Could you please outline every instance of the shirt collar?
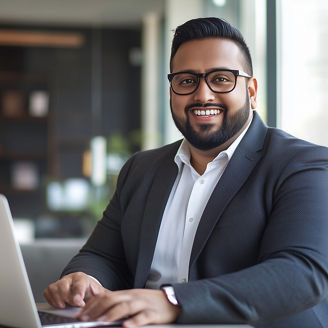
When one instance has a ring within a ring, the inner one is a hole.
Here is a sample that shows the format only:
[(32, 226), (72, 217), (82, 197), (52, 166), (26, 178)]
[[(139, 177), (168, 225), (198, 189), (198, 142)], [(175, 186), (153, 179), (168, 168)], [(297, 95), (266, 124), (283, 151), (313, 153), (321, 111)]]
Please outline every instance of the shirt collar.
[[(189, 147), (187, 142), (184, 138), (175, 156), (174, 160), (180, 170), (182, 166), (182, 164), (191, 165), (190, 162), (190, 152)], [(248, 130), (252, 120), (251, 120), (244, 130), (232, 144), (225, 150), (219, 153), (215, 159), (214, 158), (213, 162), (218, 160), (225, 156), (229, 159), (228, 160), (229, 162), (239, 144), (245, 135)]]

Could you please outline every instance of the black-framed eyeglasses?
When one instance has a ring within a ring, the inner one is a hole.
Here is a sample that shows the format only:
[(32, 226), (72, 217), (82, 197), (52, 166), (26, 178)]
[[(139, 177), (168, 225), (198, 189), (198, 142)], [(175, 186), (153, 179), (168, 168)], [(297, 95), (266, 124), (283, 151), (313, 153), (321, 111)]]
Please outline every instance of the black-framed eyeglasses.
[(240, 70), (220, 69), (216, 69), (205, 73), (197, 73), (190, 71), (184, 71), (173, 73), (168, 74), (168, 79), (173, 92), (179, 95), (187, 95), (191, 94), (196, 91), (199, 86), (200, 82), (200, 78), (204, 78), (210, 90), (216, 93), (228, 93), (234, 90), (237, 81), (237, 77), (240, 76), (247, 78), (251, 78), (251, 76), (244, 72)]

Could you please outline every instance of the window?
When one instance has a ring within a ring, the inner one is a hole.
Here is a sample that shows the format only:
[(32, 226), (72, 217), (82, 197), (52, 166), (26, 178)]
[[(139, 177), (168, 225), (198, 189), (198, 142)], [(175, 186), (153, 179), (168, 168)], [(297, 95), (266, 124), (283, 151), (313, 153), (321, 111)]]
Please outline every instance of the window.
[(324, 0), (292, 0), (284, 1), (280, 0), (277, 7), (278, 45), (278, 75), (277, 79), (278, 95), (278, 126), (296, 136), (321, 145), (328, 145), (328, 131), (327, 127), (328, 117), (327, 105), (328, 101), (328, 45), (327, 41), (328, 31), (328, 2)]

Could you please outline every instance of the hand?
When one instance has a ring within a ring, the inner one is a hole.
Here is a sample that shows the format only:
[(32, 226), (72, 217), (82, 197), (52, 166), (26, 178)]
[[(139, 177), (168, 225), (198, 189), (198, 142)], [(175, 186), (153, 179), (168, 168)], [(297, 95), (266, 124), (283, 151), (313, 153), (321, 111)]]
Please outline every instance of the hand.
[(86, 321), (114, 321), (123, 320), (123, 327), (135, 327), (150, 324), (163, 324), (175, 322), (181, 309), (180, 306), (176, 306), (169, 303), (163, 291), (159, 290), (141, 289), (135, 289), (119, 291), (111, 291), (103, 289), (103, 291), (89, 299), (83, 309), (78, 313), (77, 318)]
[(50, 305), (57, 308), (65, 308), (67, 304), (71, 306), (75, 306), (82, 307), (85, 305), (85, 301), (91, 297), (101, 292), (104, 288), (94, 279), (82, 272), (78, 272), (67, 275), (63, 277), (59, 280), (49, 285), (47, 289), (44, 292), (44, 296)]

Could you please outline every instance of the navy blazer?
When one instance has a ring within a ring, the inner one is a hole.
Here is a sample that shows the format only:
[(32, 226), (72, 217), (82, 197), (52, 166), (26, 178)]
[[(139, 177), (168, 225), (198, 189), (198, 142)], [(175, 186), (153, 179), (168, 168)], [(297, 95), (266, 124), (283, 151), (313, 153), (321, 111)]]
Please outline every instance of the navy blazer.
[[(215, 188), (204, 210), (194, 241), (190, 262), (188, 283), (177, 283), (173, 285), (182, 310), (178, 318), (178, 323), (245, 323), (265, 328), (328, 328), (328, 149), (297, 139), (278, 129), (267, 128), (255, 112), (249, 129), (238, 146), (218, 184)], [(78, 255), (72, 259), (62, 274), (82, 271), (97, 278), (105, 287), (113, 290), (144, 287), (148, 277), (164, 209), (178, 171), (173, 160), (181, 141), (155, 150), (137, 153), (125, 164), (119, 176), (116, 192), (91, 236)]]

